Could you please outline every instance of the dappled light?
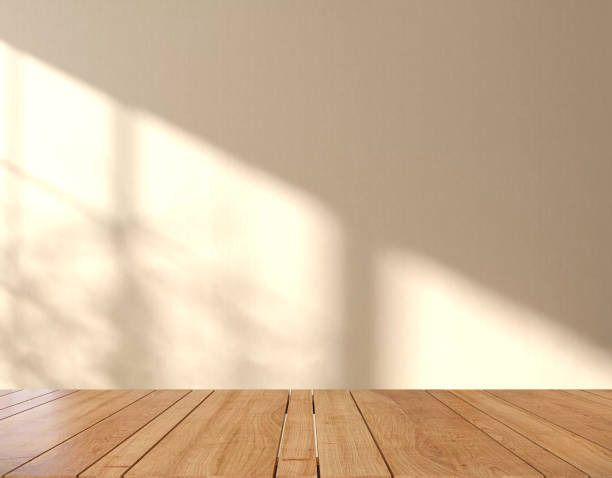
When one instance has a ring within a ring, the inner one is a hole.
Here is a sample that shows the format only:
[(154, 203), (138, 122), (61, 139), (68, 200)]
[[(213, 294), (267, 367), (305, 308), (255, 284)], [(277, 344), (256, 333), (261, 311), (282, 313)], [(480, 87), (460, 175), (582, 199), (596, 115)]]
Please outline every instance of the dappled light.
[(0, 17), (0, 387), (146, 387), (195, 388), (306, 387), (608, 387), (612, 378), (612, 254), (611, 191), (609, 69), (609, 5), (598, 3), (583, 9), (571, 2), (555, 10), (546, 3), (447, 3), (389, 1), (355, 6), (349, 1), (289, 2), (268, 10), (256, 1), (235, 6), (222, 1), (185, 2), (176, 8), (161, 0), (126, 2), (6, 2)]
[(3, 338), (14, 331), (28, 338), (3, 349), (3, 382), (29, 385), (78, 383), (82, 386), (151, 386), (162, 383), (172, 387), (211, 385), (281, 386), (297, 376), (304, 387), (321, 380), (331, 384), (339, 375), (340, 356), (333, 344), (340, 340), (340, 269), (342, 262), (342, 231), (334, 215), (313, 197), (258, 170), (146, 113), (136, 111), (27, 55), (4, 45), (2, 75), (7, 79), (19, 69), (20, 93), (5, 90), (5, 94), (22, 99), (18, 118), (5, 111), (4, 126), (20, 123), (19, 132), (9, 139), (16, 143), (10, 150), (5, 146), (2, 162), (5, 261), (15, 263), (3, 270)]

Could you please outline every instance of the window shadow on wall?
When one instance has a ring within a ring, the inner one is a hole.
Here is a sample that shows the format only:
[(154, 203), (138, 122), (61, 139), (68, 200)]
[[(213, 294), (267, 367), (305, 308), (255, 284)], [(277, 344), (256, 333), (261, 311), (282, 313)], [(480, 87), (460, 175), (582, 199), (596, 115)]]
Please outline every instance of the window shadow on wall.
[[(377, 6), (339, 2), (280, 3), (269, 9), (260, 5), (219, 2), (170, 4), (150, 1), (126, 4), (70, 2), (50, 5), (7, 3), (0, 19), (0, 38), (109, 94), (124, 105), (152, 113), (210, 143), (218, 145), (245, 162), (315, 196), (338, 217), (345, 235), (342, 373), (338, 385), (365, 386), (375, 384), (376, 320), (375, 270), (377, 253), (388, 248), (417, 252), (430, 257), (504, 297), (552, 319), (605, 351), (612, 349), (612, 323), (608, 318), (612, 293), (611, 224), (607, 216), (612, 205), (610, 143), (607, 127), (612, 119), (612, 108), (602, 99), (612, 83), (612, 73), (605, 49), (610, 7), (601, 3), (584, 9), (568, 4), (552, 12), (534, 4), (532, 14), (521, 18), (511, 3), (497, 8), (476, 1), (441, 12), (436, 6), (390, 2)], [(144, 367), (153, 375), (160, 359), (156, 345), (147, 344), (142, 333), (157, 313), (139, 288), (130, 236), (134, 227), (130, 213), (139, 172), (130, 152), (129, 126), (119, 122), (114, 190), (115, 214), (108, 231), (120, 273), (110, 313), (118, 326), (117, 361), (109, 365), (109, 374), (116, 378), (128, 348), (135, 358), (132, 370), (118, 385), (132, 384)], [(249, 316), (222, 301), (229, 326), (247, 347)], [(7, 213), (19, 231), (19, 205)], [(256, 374), (258, 365), (238, 363), (235, 368)], [(5, 257), (15, 261), (18, 235)], [(562, 35), (569, 28), (575, 37)]]

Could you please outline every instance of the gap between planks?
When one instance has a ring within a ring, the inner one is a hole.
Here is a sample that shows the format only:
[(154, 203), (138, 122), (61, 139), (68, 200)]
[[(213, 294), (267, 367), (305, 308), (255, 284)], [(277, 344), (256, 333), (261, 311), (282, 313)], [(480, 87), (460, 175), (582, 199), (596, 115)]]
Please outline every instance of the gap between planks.
[(286, 401), (284, 414), (279, 441), (277, 449), (275, 464), (273, 472), (273, 477), (276, 478), (277, 476), (278, 467), (280, 459), (281, 448), (283, 443), (283, 439), (286, 425), (288, 412), (289, 404), (291, 397), (291, 389), (289, 389), (288, 394), (287, 401)]
[[(575, 465), (564, 459), (564, 458), (553, 451), (539, 444), (528, 435), (518, 430), (501, 420), (482, 408), (478, 407), (453, 391), (447, 390), (438, 390), (434, 391), (430, 390), (427, 392), (446, 405), (450, 407), (447, 403), (443, 402), (439, 397), (435, 396), (435, 392), (447, 392), (452, 395), (453, 398), (458, 400), (469, 408), (473, 408), (478, 414), (483, 414), (495, 423), (497, 424), (497, 428), (505, 429), (506, 428), (521, 438), (532, 444), (536, 450), (542, 450), (568, 465), (583, 473), (585, 477), (589, 476), (581, 470)], [(494, 436), (488, 431), (481, 427), (478, 427), (484, 432), (496, 441), (508, 448), (502, 441)], [(545, 476), (549, 476), (540, 470), (534, 465), (534, 464), (528, 463)], [(459, 414), (465, 419), (471, 423), (473, 422), (453, 408), (454, 411)]]
[(312, 389), (311, 392), (312, 410), (313, 422), (314, 436), (315, 450), (316, 470), (316, 474), (317, 478), (320, 478), (320, 474), (319, 453), (318, 446), (317, 427), (315, 407), (314, 396), (314, 389)]
[[(311, 436), (314, 441), (314, 459), (316, 463), (316, 477), (320, 478), (319, 453), (319, 445), (318, 441), (316, 407), (314, 390), (301, 390), (302, 412), (302, 417), (307, 416), (304, 412), (304, 402), (307, 402), (309, 396), (312, 409), (312, 420), (313, 432)], [(483, 390), (482, 393), (507, 404), (511, 408), (519, 410), (540, 420), (559, 428), (588, 442), (593, 441), (571, 429), (552, 422), (549, 418), (541, 416), (532, 410), (523, 407), (498, 395), (497, 391), (491, 391)], [(278, 440), (275, 463), (272, 476), (278, 478), (279, 464), (284, 446), (287, 441), (288, 420), (292, 397), (294, 390), (288, 389), (283, 419)], [(569, 463), (547, 447), (537, 443), (530, 437), (515, 429), (504, 421), (463, 398), (459, 393), (448, 391), (459, 400), (519, 435), (563, 461)], [(154, 443), (128, 468), (124, 470), (121, 476), (125, 476), (131, 469), (154, 449), (157, 445), (161, 441), (207, 400), (215, 392), (211, 391)], [(390, 476), (394, 476), (387, 458), (382, 451), (381, 445), (377, 440), (353, 391), (348, 392), (364, 424), (389, 472)], [(155, 391), (150, 391), (96, 422), (41, 453), (41, 455), (55, 448), (146, 397)], [(185, 398), (192, 391), (188, 392), (120, 442), (78, 474), (79, 476), (113, 450), (136, 434), (168, 409)], [(571, 392), (563, 391), (568, 393), (592, 395), (592, 400), (606, 406), (612, 407), (612, 396), (594, 391), (585, 391)], [(459, 412), (436, 396), (435, 392), (423, 390), (433, 399), (464, 421), (477, 429), (483, 430)], [(485, 431), (488, 436), (512, 454), (539, 472), (543, 474), (538, 468), (521, 456), (514, 452), (496, 438)], [(5, 476), (40, 456), (40, 454), (2, 475)], [(32, 407), (36, 408), (49, 402), (44, 402)], [(34, 397), (23, 402), (35, 401)], [(64, 397), (62, 396), (49, 401), (54, 401)], [(576, 464), (572, 462), (573, 466), (579, 469)]]
[[(165, 433), (156, 441), (151, 445), (145, 453), (144, 453), (120, 475), (123, 477), (130, 471), (143, 459), (168, 435), (186, 419), (209, 398), (210, 398), (216, 390), (211, 390), (203, 399), (179, 420)], [(173, 406), (178, 402), (184, 399), (190, 393), (196, 391), (191, 389), (188, 393), (172, 405)], [(132, 436), (136, 434), (134, 433), (124, 441), (128, 440)], [(104, 458), (107, 454), (96, 461), (99, 461)], [(85, 470), (78, 475), (78, 477), (87, 470)]]
[[(192, 390), (189, 390), (183, 395), (162, 410), (124, 439), (122, 440), (100, 457), (86, 467), (77, 474), (77, 478), (79, 477), (101, 460), (123, 444), (152, 422), (190, 394)], [(195, 408), (211, 394), (209, 393), (202, 401), (197, 404)], [(129, 469), (129, 468), (121, 475), (123, 476)], [(154, 390), (152, 393), (156, 392), (158, 390)], [(151, 448), (152, 448), (156, 445), (154, 444)]]
[(511, 449), (509, 448), (503, 443), (491, 436), (491, 435), (475, 425), (471, 422), (465, 417), (463, 415), (433, 394), (430, 390), (426, 390), (426, 393), (437, 401), (449, 410), (471, 426), (479, 430), (484, 433), (490, 438), (496, 442), (510, 453), (515, 456), (520, 460), (540, 474), (545, 478), (547, 476), (540, 470), (520, 456)]
[[(532, 410), (527, 408), (499, 395), (495, 391), (484, 390), (484, 392), (504, 402), (510, 406), (525, 413), (530, 414), (563, 430), (570, 434), (577, 436), (588, 442), (592, 443), (612, 452), (612, 447), (606, 445), (599, 442), (563, 425), (562, 425), (556, 420), (554, 421), (547, 417), (541, 415)], [(559, 391), (566, 393), (565, 389)]]
[[(278, 474), (278, 468), (281, 457), (281, 453), (283, 449), (285, 434), (287, 423), (289, 408), (291, 401), (292, 391), (295, 389), (289, 389), (288, 394), (281, 431), (274, 470), (273, 474), (273, 478), (277, 478)], [(313, 426), (313, 432), (314, 448), (316, 467), (316, 477), (320, 478), (318, 446), (316, 420), (314, 396), (314, 389), (307, 389), (310, 393), (310, 399), (312, 412)]]
[(353, 394), (351, 389), (349, 392), (352, 399), (371, 437), (377, 448), (379, 453), (382, 458), (389, 473), (392, 478), (394, 477), (391, 467), (388, 462), (388, 461), (383, 452), (371, 429), (370, 425), (367, 421), (358, 403)]
[[(118, 409), (106, 416), (77, 432), (73, 434), (61, 441), (47, 449), (37, 454), (31, 458), (15, 467), (3, 473), (2, 477), (5, 477), (12, 473), (16, 470), (31, 462), (37, 458), (53, 449), (58, 447), (64, 443), (79, 435), (110, 417), (118, 413), (132, 405), (134, 403), (144, 398), (154, 392), (156, 390), (151, 390), (146, 393)], [(43, 404), (39, 405), (42, 406)]]

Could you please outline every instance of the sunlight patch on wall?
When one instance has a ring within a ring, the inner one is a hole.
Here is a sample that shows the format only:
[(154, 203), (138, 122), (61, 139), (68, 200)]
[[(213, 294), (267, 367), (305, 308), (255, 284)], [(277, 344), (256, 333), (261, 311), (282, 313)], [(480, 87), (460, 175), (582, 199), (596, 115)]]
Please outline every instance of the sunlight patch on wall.
[(21, 55), (20, 88), (22, 168), (25, 172), (43, 180), (63, 194), (76, 198), (88, 206), (104, 210), (110, 203), (108, 180), (108, 162), (114, 152), (109, 119), (117, 105), (109, 97), (32, 57)]
[(376, 339), (380, 352), (377, 365), (377, 385), (386, 387), (445, 388), (543, 388), (606, 387), (612, 378), (612, 358), (609, 352), (597, 347), (558, 322), (513, 302), (428, 257), (388, 249), (378, 254), (376, 270), (377, 322)]
[(6, 296), (3, 329), (6, 337), (11, 337), (11, 346), (2, 350), (3, 360), (10, 365), (10, 371), (0, 379), (11, 386), (70, 386), (73, 382), (85, 387), (114, 385), (105, 372), (105, 360), (113, 349), (112, 336), (113, 325), (109, 318), (106, 293), (113, 271), (113, 262), (109, 260), (107, 231), (104, 225), (110, 218), (107, 170), (111, 149), (109, 114), (116, 105), (109, 98), (36, 59), (4, 45), (0, 71), (3, 99), (0, 107), (2, 146), (0, 169), (3, 181), (0, 196), (3, 229), (0, 233), (4, 266), (0, 280)]
[[(381, 232), (361, 247), (362, 224), (341, 223), (343, 219), (312, 194), (250, 165), (248, 157), (240, 158), (145, 111), (135, 109), (30, 56), (0, 42), (0, 387), (170, 387), (174, 388), (325, 387), (349, 386), (351, 366), (378, 387), (606, 387), (612, 378), (612, 360), (608, 352), (593, 345), (577, 327), (567, 328), (557, 319), (518, 304), (430, 257), (380, 244), (390, 239)], [(409, 220), (433, 202), (416, 194), (421, 207), (388, 217)], [(373, 355), (374, 374), (358, 368)], [(371, 287), (375, 295), (375, 307), (369, 306)], [(419, 244), (426, 249), (428, 234)]]
[(3, 258), (12, 264), (0, 276), (3, 293), (1, 335), (10, 338), (15, 346), (2, 349), (1, 385), (5, 387), (272, 387), (332, 385), (340, 378), (341, 291), (342, 229), (334, 215), (314, 198), (145, 112), (133, 110), (76, 79), (3, 44), (0, 71), (3, 95), (14, 101), (2, 103), (0, 200), (5, 228), (0, 233)]
[(0, 105), (3, 105), (0, 109), (0, 158), (4, 159), (6, 157), (8, 149), (8, 136), (7, 134), (9, 130), (8, 119), (8, 83), (9, 79), (7, 70), (9, 66), (9, 48), (4, 43), (0, 41)]
[[(333, 383), (339, 376), (337, 341), (341, 332), (340, 287), (341, 231), (335, 217), (318, 201), (273, 177), (236, 160), (226, 152), (197, 140), (149, 114), (142, 113), (135, 116), (135, 145), (140, 164), (141, 189), (140, 194), (142, 223), (152, 246), (149, 263), (154, 272), (177, 297), (164, 299), (156, 307), (166, 308), (165, 315), (174, 317), (175, 327), (164, 329), (169, 342), (169, 353), (178, 358), (178, 368), (198, 360), (210, 376), (218, 375), (219, 362), (228, 365), (235, 382), (256, 386), (296, 383)], [(203, 350), (217, 360), (201, 360)], [(183, 307), (181, 314), (172, 314), (178, 305)], [(228, 383), (224, 377), (218, 376), (217, 383)], [(190, 380), (197, 381), (198, 368)]]

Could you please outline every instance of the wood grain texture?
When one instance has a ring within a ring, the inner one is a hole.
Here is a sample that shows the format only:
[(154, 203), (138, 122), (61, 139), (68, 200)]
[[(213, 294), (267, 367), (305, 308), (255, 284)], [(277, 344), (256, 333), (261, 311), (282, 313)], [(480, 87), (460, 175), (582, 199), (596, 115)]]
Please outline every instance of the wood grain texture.
[(492, 416), (517, 432), (525, 436), (547, 450), (565, 460), (592, 477), (612, 477), (612, 451), (602, 447), (592, 442), (531, 413), (516, 407), (487, 392), (461, 390), (452, 392), (480, 410)]
[(507, 476), (522, 477), (542, 477), (539, 472), (520, 459), (487, 435), (424, 391), (354, 391), (353, 395), (363, 414), (395, 477), (411, 477), (416, 476), (439, 477), (457, 476), (466, 477), (503, 477)]
[(0, 420), (33, 408), (46, 403), (60, 398), (75, 392), (75, 390), (58, 390), (53, 392), (34, 398), (0, 410)]
[(114, 449), (78, 476), (82, 478), (119, 478), (182, 420), (210, 395), (211, 390), (195, 390), (182, 398), (144, 427)]
[(585, 392), (589, 393), (594, 394), (599, 396), (605, 398), (612, 400), (612, 390), (589, 390)]
[(118, 390), (107, 391), (95, 390), (84, 390), (50, 402), (10, 417), (0, 421), (0, 473), (6, 473), (75, 435), (147, 394), (150, 391)]
[(50, 389), (46, 390), (21, 390), (17, 392), (11, 393), (4, 396), (0, 397), (0, 410), (43, 395), (53, 392), (54, 390)]
[(274, 471), (288, 395), (288, 391), (278, 391), (236, 390), (234, 391), (216, 391), (167, 435), (161, 440), (159, 444), (131, 469), (125, 474), (127, 478), (140, 477), (235, 477), (270, 478)]
[(565, 390), (565, 392), (575, 396), (580, 397), (589, 401), (594, 401), (598, 403), (608, 407), (612, 407), (612, 399), (602, 397), (602, 396), (595, 394), (582, 390)]
[(573, 466), (502, 423), (469, 404), (450, 392), (441, 390), (429, 391), (433, 396), (455, 411), (465, 419), (491, 437), (503, 446), (524, 460), (546, 477), (586, 478), (587, 475)]
[(312, 390), (292, 390), (289, 402), (280, 451), (276, 477), (280, 478), (299, 477), (317, 477), (316, 461), (312, 397)]
[(11, 477), (31, 478), (40, 477), (67, 478), (75, 477), (82, 471), (164, 411), (174, 403), (188, 393), (188, 391), (168, 390), (154, 392), (133, 403), (88, 429), (39, 456), (6, 476)]
[(320, 474), (322, 478), (344, 478), (363, 477), (374, 478), (391, 476), (385, 463), (364, 421), (349, 392), (345, 390), (316, 390), (314, 394)]
[(535, 391), (531, 390), (463, 391), (314, 391), (316, 423), (313, 427), (311, 391), (294, 390), (288, 403), (288, 392), (247, 390), (219, 391), (133, 390), (41, 391), (24, 390), (2, 395), (0, 399), (16, 395), (8, 403), (17, 402), (0, 410), (0, 477), (154, 478), (237, 477), (316, 478), (315, 438), (318, 432), (320, 478), (445, 477), (563, 477), (567, 478), (612, 477), (612, 449), (608, 448), (612, 435), (612, 400), (604, 390)]
[(507, 401), (607, 448), (612, 450), (612, 410), (610, 406), (601, 404), (592, 399), (570, 394), (559, 390), (496, 390), (491, 393)]

